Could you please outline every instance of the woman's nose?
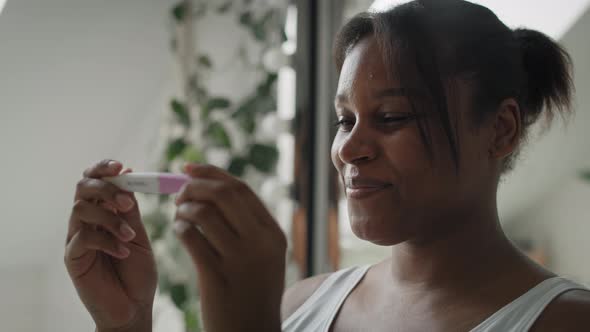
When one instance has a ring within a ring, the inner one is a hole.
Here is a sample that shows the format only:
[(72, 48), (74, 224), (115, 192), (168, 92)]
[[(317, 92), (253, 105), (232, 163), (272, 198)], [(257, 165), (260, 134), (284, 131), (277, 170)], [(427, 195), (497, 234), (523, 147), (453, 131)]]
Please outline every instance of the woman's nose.
[(377, 154), (377, 150), (375, 138), (372, 136), (368, 128), (364, 128), (357, 123), (350, 133), (343, 140), (338, 150), (339, 157), (344, 163), (353, 164), (373, 160)]

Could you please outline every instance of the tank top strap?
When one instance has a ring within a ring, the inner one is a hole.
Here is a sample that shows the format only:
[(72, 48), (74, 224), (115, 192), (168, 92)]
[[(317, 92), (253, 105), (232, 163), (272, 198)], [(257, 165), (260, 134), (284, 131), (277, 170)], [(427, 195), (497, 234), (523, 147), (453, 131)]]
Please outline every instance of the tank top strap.
[(348, 268), (335, 272), (326, 278), (314, 292), (296, 311), (283, 322), (282, 327), (283, 332), (305, 331), (316, 332), (327, 332), (335, 316), (346, 298), (355, 287), (369, 269), (370, 265)]
[(527, 332), (549, 304), (553, 300), (565, 292), (572, 290), (588, 290), (587, 288), (562, 277), (555, 277), (544, 280), (540, 283), (518, 298), (495, 313), (471, 331), (472, 332)]

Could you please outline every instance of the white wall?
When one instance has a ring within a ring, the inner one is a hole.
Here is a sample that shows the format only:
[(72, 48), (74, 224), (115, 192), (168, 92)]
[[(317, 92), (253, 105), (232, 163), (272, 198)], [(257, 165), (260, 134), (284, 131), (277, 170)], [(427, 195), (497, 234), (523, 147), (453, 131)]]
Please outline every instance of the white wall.
[(21, 332), (44, 331), (49, 331), (44, 328), (43, 323), (45, 318), (43, 315), (45, 307), (44, 288), (45, 290), (44, 277), (44, 270), (38, 266), (18, 269), (6, 268), (0, 268), (0, 327), (1, 331)]
[(511, 226), (512, 234), (521, 237), (527, 237), (531, 239), (545, 250), (548, 256), (548, 265), (554, 272), (590, 286), (590, 260), (588, 256), (590, 249), (590, 206), (588, 202), (590, 198), (590, 184), (577, 179), (572, 178), (533, 206), (528, 213), (520, 217), (518, 222)]
[(165, 23), (170, 1), (154, 0), (101, 1), (87, 0), (9, 0), (0, 17), (0, 159), (2, 163), (0, 175), (0, 267), (0, 331), (92, 331), (93, 327), (68, 280), (63, 264), (63, 248), (66, 225), (75, 185), (83, 169), (99, 159), (109, 157), (121, 159), (139, 168), (150, 155), (150, 144), (156, 134), (163, 104), (171, 94), (171, 60), (168, 48), (168, 34)]
[[(521, 207), (520, 212), (512, 217), (507, 228), (514, 236), (530, 238), (544, 247), (549, 257), (549, 267), (562, 274), (590, 285), (590, 260), (588, 256), (590, 249), (590, 183), (585, 183), (577, 177), (579, 170), (585, 168), (590, 169), (590, 45), (587, 40), (590, 29), (590, 8), (561, 40), (572, 56), (575, 68), (576, 102), (576, 114), (567, 127), (551, 131), (531, 153), (534, 160), (526, 160), (519, 166), (519, 174), (532, 173), (528, 175), (517, 176), (515, 182), (529, 183), (536, 178), (551, 177), (551, 184), (539, 196), (532, 188), (520, 187), (519, 195), (532, 195), (536, 198), (532, 204)], [(544, 162), (539, 158), (543, 153), (548, 157)], [(506, 200), (514, 199), (515, 196), (508, 196)]]
[[(590, 130), (590, 113), (587, 108), (590, 103), (590, 45), (587, 41), (590, 30), (590, 8), (586, 6), (585, 11), (578, 15), (578, 19), (564, 35), (559, 39), (571, 55), (574, 63), (575, 86), (577, 91), (574, 101), (576, 114), (567, 125), (557, 117), (550, 130), (542, 135), (532, 135), (530, 141), (524, 148), (521, 155), (521, 160), (517, 162), (515, 170), (510, 173), (500, 187), (498, 202), (500, 210), (500, 215), (504, 223), (509, 224), (518, 216), (524, 213), (542, 196), (547, 192), (551, 192), (568, 178), (577, 173), (581, 165), (590, 163)], [(541, 126), (536, 126), (537, 131)]]

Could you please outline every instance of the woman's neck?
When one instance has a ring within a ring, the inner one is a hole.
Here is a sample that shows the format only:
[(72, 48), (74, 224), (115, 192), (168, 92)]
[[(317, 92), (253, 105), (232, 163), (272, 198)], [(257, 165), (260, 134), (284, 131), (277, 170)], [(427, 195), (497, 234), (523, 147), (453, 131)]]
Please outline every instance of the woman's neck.
[[(435, 231), (427, 238), (418, 238), (393, 246), (390, 270), (393, 283), (402, 288), (418, 290), (427, 290), (438, 289), (443, 290), (464, 289), (470, 285), (480, 284), (490, 280), (498, 280), (516, 266), (522, 266), (526, 260), (512, 244), (501, 229), (495, 205), (493, 211), (483, 211), (475, 214), (471, 211), (470, 216), (465, 218), (457, 218), (453, 228)], [(449, 219), (439, 221), (432, 224), (449, 225)]]

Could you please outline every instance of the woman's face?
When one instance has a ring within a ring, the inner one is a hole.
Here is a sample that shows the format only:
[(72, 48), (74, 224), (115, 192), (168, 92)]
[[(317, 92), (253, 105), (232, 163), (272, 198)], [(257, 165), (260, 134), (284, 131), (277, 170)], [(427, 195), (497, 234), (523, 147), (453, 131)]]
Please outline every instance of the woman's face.
[(469, 103), (465, 87), (460, 87), (449, 105), (451, 121), (455, 121), (460, 151), (459, 170), (455, 166), (448, 141), (435, 115), (426, 117), (432, 140), (432, 160), (422, 139), (407, 98), (399, 93), (400, 86), (394, 71), (389, 80), (376, 41), (372, 38), (364, 38), (348, 54), (341, 70), (335, 103), (335, 107), (340, 126), (333, 142), (331, 156), (345, 186), (351, 227), (358, 237), (382, 245), (392, 245), (409, 240), (422, 240), (435, 237), (451, 228), (468, 215), (471, 207), (475, 210), (492, 183), (486, 138), (462, 115), (467, 113)]

